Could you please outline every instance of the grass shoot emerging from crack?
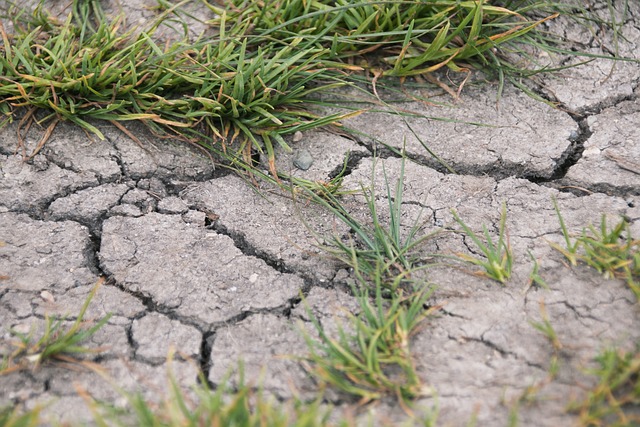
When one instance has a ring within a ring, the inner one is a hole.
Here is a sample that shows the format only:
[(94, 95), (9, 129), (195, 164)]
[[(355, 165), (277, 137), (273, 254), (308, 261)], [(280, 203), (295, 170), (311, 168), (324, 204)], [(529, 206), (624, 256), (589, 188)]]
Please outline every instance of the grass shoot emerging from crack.
[(573, 266), (577, 266), (579, 261), (584, 263), (595, 269), (607, 278), (619, 278), (624, 279), (639, 301), (640, 299), (640, 240), (633, 238), (630, 231), (629, 222), (623, 217), (613, 228), (609, 229), (607, 223), (606, 216), (602, 215), (599, 228), (590, 225), (582, 229), (581, 233), (572, 240), (555, 200), (554, 205), (560, 224), (565, 243), (564, 247), (555, 243), (551, 243), (552, 247), (562, 253)]
[(305, 187), (301, 188), (305, 197), (328, 209), (337, 218), (350, 228), (353, 235), (346, 239), (335, 236), (328, 238), (330, 244), (323, 247), (330, 255), (352, 268), (357, 279), (362, 283), (379, 283), (393, 291), (399, 286), (412, 280), (412, 274), (425, 266), (420, 266), (420, 258), (416, 252), (417, 248), (436, 233), (420, 236), (418, 234), (422, 228), (418, 217), (404, 236), (401, 224), (405, 168), (405, 160), (403, 156), (400, 172), (394, 186), (390, 181), (385, 169), (383, 168), (386, 192), (385, 197), (388, 203), (389, 220), (387, 225), (380, 215), (373, 184), (371, 188), (360, 187), (372, 222), (367, 225), (351, 215), (341, 202), (337, 193), (318, 193)]
[[(260, 390), (255, 388), (255, 384), (245, 383), (243, 367), (241, 363), (238, 370), (239, 380), (233, 391), (226, 385), (230, 383), (228, 376), (216, 390), (211, 389), (204, 378), (189, 392), (181, 387), (170, 369), (168, 373), (168, 393), (159, 404), (147, 401), (142, 395), (128, 392), (113, 384), (129, 405), (124, 409), (114, 407), (94, 400), (86, 391), (82, 390), (81, 394), (90, 408), (97, 425), (108, 426), (138, 425), (143, 426), (237, 426), (256, 427), (265, 426), (284, 427), (329, 426), (330, 408), (322, 407), (320, 399), (309, 404), (296, 400), (285, 403), (279, 403), (273, 399), (266, 398)], [(174, 355), (170, 353), (168, 360), (170, 365)], [(349, 425), (345, 421), (337, 425), (344, 426)]]
[(457, 254), (457, 257), (463, 261), (484, 268), (480, 274), (504, 284), (510, 278), (513, 264), (513, 255), (506, 230), (506, 205), (503, 203), (501, 211), (498, 241), (494, 243), (485, 225), (483, 227), (483, 233), (486, 243), (466, 225), (454, 210), (451, 210), (455, 220), (463, 229), (465, 234), (471, 238), (475, 245), (479, 248), (486, 258), (484, 259), (465, 254)]
[(432, 290), (427, 285), (413, 279), (412, 274), (421, 268), (418, 257), (411, 252), (429, 236), (417, 237), (420, 228), (418, 220), (403, 238), (401, 225), (405, 162), (403, 157), (399, 176), (394, 186), (383, 168), (389, 212), (388, 227), (380, 217), (374, 190), (362, 189), (372, 221), (371, 225), (364, 224), (352, 216), (342, 204), (335, 192), (321, 193), (302, 187), (304, 194), (311, 200), (326, 208), (353, 231), (354, 236), (346, 242), (337, 236), (330, 240), (331, 245), (323, 247), (329, 254), (352, 268), (357, 282), (352, 291), (357, 295), (361, 313), (357, 316), (351, 315), (349, 328), (339, 325), (337, 337), (329, 337), (317, 319), (309, 313), (318, 334), (317, 340), (304, 333), (310, 353), (306, 361), (312, 374), (323, 382), (345, 393), (359, 398), (361, 403), (377, 400), (386, 395), (394, 395), (407, 410), (410, 400), (431, 393), (416, 373), (409, 345), (409, 341), (419, 324), (437, 308), (424, 308)]
[(569, 409), (579, 415), (578, 425), (585, 427), (593, 427), (605, 425), (619, 427), (640, 425), (640, 415), (637, 410), (640, 405), (640, 346), (633, 351), (626, 352), (618, 349), (605, 350), (595, 359), (600, 366), (591, 372), (598, 378), (598, 385), (590, 390), (587, 397), (583, 401), (573, 403)]
[(338, 337), (329, 337), (316, 318), (309, 312), (319, 337), (315, 339), (305, 332), (305, 337), (310, 353), (307, 359), (310, 371), (315, 377), (341, 391), (359, 398), (361, 404), (380, 399), (386, 395), (393, 395), (397, 397), (400, 404), (405, 406), (414, 398), (432, 393), (422, 382), (415, 369), (408, 341), (420, 323), (437, 308), (425, 309), (425, 304), (431, 293), (431, 289), (423, 287), (406, 296), (400, 288), (390, 300), (383, 298), (384, 287), (379, 279), (375, 283), (373, 303), (370, 296), (371, 283), (354, 291), (358, 294), (359, 307), (362, 311), (358, 316), (350, 315), (351, 324), (347, 331), (341, 324), (338, 329)]
[(99, 351), (99, 349), (92, 349), (80, 345), (93, 335), (108, 322), (110, 314), (89, 326), (84, 322), (84, 316), (91, 301), (102, 282), (101, 279), (93, 288), (86, 299), (74, 323), (66, 331), (64, 327), (65, 318), (56, 318), (46, 317), (44, 330), (40, 338), (34, 340), (32, 333), (25, 334), (10, 330), (11, 334), (17, 338), (9, 344), (14, 347), (14, 351), (4, 356), (0, 368), (0, 376), (18, 370), (32, 368), (37, 368), (43, 363), (49, 360), (56, 360), (70, 362), (75, 361), (70, 355)]

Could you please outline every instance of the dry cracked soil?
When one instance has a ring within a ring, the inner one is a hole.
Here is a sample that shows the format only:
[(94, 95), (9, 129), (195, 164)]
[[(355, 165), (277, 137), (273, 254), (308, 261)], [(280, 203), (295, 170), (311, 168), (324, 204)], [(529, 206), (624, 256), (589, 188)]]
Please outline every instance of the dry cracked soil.
[[(544, 387), (538, 400), (520, 408), (521, 426), (566, 426), (575, 423), (575, 414), (566, 413), (566, 404), (582, 396), (595, 379), (584, 372), (600, 349), (613, 345), (631, 349), (640, 339), (638, 301), (623, 281), (607, 279), (586, 266), (571, 267), (548, 242), (563, 242), (552, 198), (556, 199), (569, 230), (575, 233), (606, 215), (612, 222), (625, 215), (635, 236), (640, 235), (640, 68), (637, 63), (596, 59), (583, 66), (543, 76), (529, 83), (534, 93), (558, 106), (554, 108), (508, 85), (497, 104), (497, 83), (476, 78), (464, 88), (459, 101), (433, 90), (434, 105), (411, 101), (396, 108), (416, 113), (409, 118), (387, 113), (367, 112), (344, 124), (369, 136), (350, 138), (324, 131), (307, 132), (278, 158), (279, 167), (303, 179), (328, 180), (350, 155), (343, 188), (358, 190), (362, 184), (375, 189), (380, 207), (386, 203), (385, 177), (398, 178), (403, 161), (388, 146), (406, 150), (403, 207), (403, 227), (419, 218), (425, 233), (454, 225), (451, 208), (476, 232), (485, 225), (496, 235), (502, 203), (506, 203), (508, 232), (515, 257), (513, 277), (504, 286), (474, 274), (473, 268), (435, 267), (426, 274), (436, 288), (428, 304), (443, 306), (412, 338), (412, 350), (420, 376), (437, 394), (416, 401), (416, 410), (439, 405), (439, 425), (462, 426), (475, 416), (480, 426), (506, 426), (513, 401), (529, 386), (545, 379), (554, 350), (550, 341), (530, 324), (541, 319), (542, 303), (562, 343), (559, 377)], [(170, 364), (184, 387), (196, 383), (199, 371), (215, 386), (243, 359), (247, 378), (261, 381), (266, 392), (282, 400), (292, 396), (313, 397), (318, 386), (296, 360), (282, 355), (304, 355), (307, 349), (298, 328), (312, 328), (306, 305), (329, 331), (348, 311), (357, 312), (359, 306), (349, 291), (351, 272), (319, 250), (317, 237), (349, 232), (330, 213), (312, 204), (296, 202), (263, 183), (256, 186), (216, 165), (195, 148), (155, 138), (141, 127), (129, 127), (142, 142), (141, 146), (111, 125), (99, 125), (106, 139), (99, 141), (65, 123), (58, 126), (41, 152), (28, 162), (17, 149), (16, 124), (0, 130), (0, 255), (0, 326), (3, 339), (9, 339), (9, 328), (24, 332), (48, 316), (76, 313), (100, 276), (107, 278), (88, 309), (87, 318), (113, 315), (89, 343), (104, 350), (91, 357), (124, 389), (140, 391), (154, 399), (166, 389), (167, 354), (172, 346), (182, 354)], [(48, 403), (47, 414), (80, 421), (90, 415), (75, 389), (84, 388), (97, 398), (120, 402), (121, 396), (92, 372), (52, 364), (0, 377), (0, 405)], [(563, 17), (545, 25), (592, 52), (614, 43), (607, 34), (592, 34)], [(630, 2), (619, 40), (620, 55), (640, 59), (640, 3)], [(425, 244), (424, 254), (478, 253), (476, 246), (461, 233), (448, 233)], [(376, 420), (402, 420), (406, 415), (392, 398), (358, 409)], [(352, 215), (370, 221), (363, 196), (359, 193), (342, 197)], [(538, 262), (548, 289), (528, 285), (533, 265), (530, 253)], [(300, 153), (314, 161), (305, 172), (292, 165)], [(25, 138), (26, 150), (34, 148), (41, 134), (35, 127)], [(575, 59), (553, 54), (544, 59), (554, 66), (567, 64)], [(428, 154), (420, 140), (457, 172), (451, 173)], [(331, 392), (326, 397), (341, 407), (354, 401)], [(128, 16), (146, 13), (132, 2)], [(601, 14), (609, 11), (602, 1)]]

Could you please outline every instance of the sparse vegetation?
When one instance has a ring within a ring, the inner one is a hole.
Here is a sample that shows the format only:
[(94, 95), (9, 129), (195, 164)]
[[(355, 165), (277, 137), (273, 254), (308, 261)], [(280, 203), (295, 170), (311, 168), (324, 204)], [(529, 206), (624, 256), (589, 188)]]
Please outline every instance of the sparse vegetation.
[(33, 338), (34, 331), (28, 334), (21, 333), (14, 330), (9, 331), (16, 338), (8, 344), (14, 349), (8, 355), (4, 355), (0, 365), (0, 375), (6, 375), (17, 370), (26, 369), (36, 369), (42, 364), (50, 360), (73, 361), (72, 355), (101, 351), (97, 349), (92, 349), (81, 345), (108, 322), (110, 314), (94, 323), (87, 323), (84, 318), (87, 309), (101, 282), (99, 282), (92, 290), (85, 301), (72, 325), (67, 328), (63, 327), (68, 318), (52, 318), (46, 315), (44, 329), (40, 338)]
[(624, 280), (640, 301), (640, 240), (633, 238), (630, 231), (628, 220), (623, 217), (612, 229), (608, 229), (606, 215), (602, 216), (599, 229), (591, 225), (584, 228), (578, 236), (572, 237), (565, 226), (564, 220), (554, 199), (554, 204), (560, 223), (565, 243), (564, 247), (555, 243), (551, 243), (552, 247), (561, 252), (574, 267), (581, 262), (595, 269), (607, 278), (620, 278)]
[(510, 278), (513, 264), (513, 255), (506, 230), (506, 205), (503, 203), (500, 217), (498, 241), (494, 243), (485, 225), (483, 227), (483, 233), (486, 243), (465, 224), (455, 211), (451, 211), (455, 220), (463, 229), (465, 235), (471, 238), (475, 245), (479, 248), (487, 259), (482, 259), (466, 254), (457, 254), (457, 257), (463, 261), (484, 268), (479, 274), (485, 276), (504, 284)]
[(584, 400), (572, 403), (570, 409), (579, 415), (579, 426), (592, 427), (605, 425), (619, 427), (633, 426), (640, 425), (640, 415), (638, 411), (640, 404), (640, 347), (632, 351), (623, 351), (619, 349), (609, 349), (602, 352), (596, 359), (599, 367), (590, 372), (598, 378), (598, 384), (590, 391)]
[[(365, 223), (354, 217), (343, 205), (335, 192), (321, 194), (303, 187), (302, 195), (328, 209), (339, 220), (349, 227), (353, 234), (347, 238), (336, 236), (328, 237), (329, 245), (323, 245), (324, 250), (353, 269), (355, 275), (361, 284), (381, 284), (392, 291), (402, 284), (411, 281), (413, 274), (424, 267), (417, 251), (421, 245), (438, 232), (420, 236), (422, 228), (419, 215), (407, 231), (403, 232), (401, 224), (405, 167), (405, 159), (403, 158), (400, 172), (394, 185), (390, 181), (385, 170), (383, 168), (389, 218), (388, 223), (380, 216), (380, 208), (377, 204), (375, 189), (362, 187), (361, 191), (366, 203), (371, 223)], [(324, 241), (326, 236), (321, 236)]]
[(359, 397), (361, 405), (388, 395), (396, 396), (401, 404), (407, 406), (413, 398), (432, 394), (433, 390), (426, 386), (416, 372), (410, 348), (409, 340), (420, 323), (438, 308), (425, 309), (425, 304), (431, 292), (428, 288), (416, 289), (412, 294), (404, 296), (402, 290), (394, 293), (390, 300), (383, 298), (383, 286), (379, 279), (375, 284), (375, 294), (373, 304), (370, 300), (368, 288), (357, 290), (359, 306), (362, 311), (358, 316), (350, 315), (351, 323), (347, 329), (339, 325), (338, 338), (328, 336), (318, 321), (313, 320), (319, 339), (313, 339), (310, 334), (305, 334), (310, 354), (307, 360), (312, 374), (324, 382), (349, 395)]
[[(535, 0), (507, 1), (500, 6), (481, 1), (442, 0), (437, 2), (288, 0), (277, 2), (230, 1), (226, 10), (204, 0), (201, 5), (217, 13), (209, 23), (217, 32), (214, 38), (183, 39), (162, 43), (154, 37), (160, 23), (177, 13), (181, 5), (158, 1), (158, 19), (139, 30), (125, 29), (122, 20), (107, 21), (98, 0), (73, 0), (70, 14), (62, 23), (48, 16), (41, 4), (35, 13), (15, 13), (13, 35), (0, 26), (0, 113), (4, 115), (1, 125), (19, 119), (19, 140), (25, 150), (21, 134), (35, 122), (46, 125), (41, 141), (25, 158), (36, 156), (60, 121), (69, 120), (99, 138), (104, 138), (97, 121), (108, 121), (133, 138), (122, 123), (140, 120), (156, 134), (196, 144), (219, 155), (234, 167), (258, 174), (251, 162), (252, 149), (266, 153), (272, 178), (289, 182), (292, 196), (324, 206), (350, 229), (349, 237), (333, 237), (323, 249), (352, 269), (361, 313), (339, 328), (337, 337), (330, 336), (311, 315), (317, 338), (307, 333), (309, 371), (322, 382), (365, 403), (393, 394), (408, 411), (413, 399), (434, 393), (416, 371), (409, 340), (423, 321), (438, 309), (426, 306), (433, 287), (417, 278), (424, 265), (424, 256), (416, 251), (434, 234), (423, 235), (419, 216), (407, 230), (402, 225), (404, 164), (394, 184), (384, 171), (389, 220), (383, 220), (374, 189), (361, 187), (371, 224), (356, 219), (339, 198), (348, 193), (341, 188), (347, 162), (341, 173), (326, 182), (287, 176), (275, 168), (275, 147), (289, 148), (286, 137), (296, 132), (334, 124), (361, 111), (320, 116), (312, 111), (315, 94), (364, 81), (376, 83), (386, 77), (418, 77), (445, 67), (466, 74), (472, 66), (495, 73), (501, 80), (532, 74), (510, 61), (502, 48), (518, 50), (512, 42), (522, 40), (537, 48), (551, 48), (551, 41), (535, 32), (537, 26), (555, 16), (554, 5)], [(171, 394), (158, 406), (138, 395), (122, 392), (130, 406), (123, 411), (85, 397), (98, 425), (252, 425), (299, 426), (330, 425), (330, 406), (324, 407), (321, 397), (311, 404), (295, 400), (282, 405), (266, 398), (242, 377), (234, 391), (223, 385), (213, 392), (203, 378), (192, 402), (171, 375)], [(609, 230), (604, 216), (598, 229), (589, 225), (578, 237), (571, 237), (554, 200), (566, 246), (554, 245), (575, 267), (581, 261), (608, 277), (623, 278), (640, 299), (640, 241), (632, 239), (626, 218)], [(88, 326), (83, 319), (97, 286), (90, 294), (70, 328), (65, 328), (68, 319), (47, 317), (41, 338), (13, 331), (12, 352), (3, 358), (0, 375), (38, 367), (50, 360), (73, 361), (72, 355), (94, 351), (81, 345), (109, 321), (109, 315)], [(613, 421), (623, 426), (638, 421), (624, 409), (638, 403), (639, 354), (610, 351), (600, 356), (599, 385), (586, 400), (575, 407), (585, 427)], [(457, 258), (482, 269), (479, 274), (505, 284), (510, 278), (514, 260), (506, 228), (506, 205), (502, 206), (496, 243), (485, 226), (479, 236), (452, 210), (454, 218), (485, 258), (461, 254)], [(24, 413), (14, 408), (0, 409), (0, 426), (32, 425), (38, 422), (40, 408)], [(562, 346), (542, 306), (542, 321), (532, 325), (548, 337), (556, 353)], [(529, 283), (546, 287), (536, 259)], [(542, 383), (537, 383), (523, 395), (523, 400), (534, 394)], [(557, 370), (557, 356), (550, 369), (553, 377)], [(352, 425), (351, 420), (342, 420), (339, 425)], [(434, 425), (436, 416), (423, 422)]]

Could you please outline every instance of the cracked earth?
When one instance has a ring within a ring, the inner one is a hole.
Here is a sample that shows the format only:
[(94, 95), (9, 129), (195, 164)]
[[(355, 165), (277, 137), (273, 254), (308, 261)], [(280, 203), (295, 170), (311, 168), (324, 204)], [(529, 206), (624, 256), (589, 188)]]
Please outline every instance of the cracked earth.
[[(562, 343), (559, 377), (542, 390), (542, 398), (520, 409), (520, 424), (535, 426), (571, 425), (576, 420), (564, 408), (594, 383), (585, 370), (600, 350), (612, 345), (630, 349), (640, 341), (638, 302), (623, 281), (606, 279), (585, 266), (571, 268), (548, 243), (563, 241), (551, 198), (556, 198), (569, 230), (576, 232), (606, 215), (613, 222), (623, 215), (629, 219), (633, 236), (640, 236), (640, 68), (637, 63), (595, 60), (585, 65), (540, 77), (529, 83), (531, 90), (556, 108), (507, 85), (497, 105), (497, 83), (476, 78), (464, 88), (459, 101), (433, 91), (434, 105), (417, 102), (394, 104), (398, 110), (414, 112), (411, 117), (369, 111), (344, 123), (368, 137), (349, 138), (324, 131), (309, 132), (292, 144), (294, 154), (279, 153), (278, 166), (300, 178), (327, 180), (350, 158), (344, 182), (345, 190), (373, 186), (380, 207), (386, 205), (384, 176), (399, 177), (402, 159), (387, 147), (403, 148), (412, 161), (405, 164), (403, 226), (410, 227), (419, 217), (425, 233), (454, 225), (452, 208), (477, 232), (485, 225), (497, 234), (501, 205), (506, 202), (508, 231), (515, 256), (514, 274), (505, 287), (464, 269), (440, 266), (426, 271), (436, 290), (428, 304), (444, 307), (413, 336), (412, 349), (420, 376), (438, 395), (417, 401), (415, 408), (440, 406), (440, 425), (463, 425), (475, 416), (481, 426), (506, 426), (511, 402), (529, 386), (545, 379), (554, 350), (548, 340), (530, 324), (541, 319), (542, 303)], [(343, 265), (324, 256), (315, 237), (349, 232), (321, 207), (294, 201), (263, 183), (257, 189), (237, 175), (215, 166), (199, 149), (155, 138), (142, 127), (127, 126), (143, 142), (140, 146), (114, 126), (99, 125), (106, 138), (101, 142), (69, 124), (60, 124), (42, 150), (28, 162), (18, 150), (17, 125), (9, 125), (0, 131), (0, 242), (0, 324), (5, 339), (9, 328), (25, 331), (48, 316), (75, 314), (100, 277), (108, 278), (91, 303), (86, 317), (96, 319), (113, 312), (108, 324), (92, 337), (90, 345), (105, 349), (92, 358), (125, 390), (140, 390), (149, 398), (156, 398), (166, 389), (167, 355), (172, 346), (181, 353), (170, 365), (182, 386), (194, 385), (200, 372), (215, 386), (243, 359), (248, 380), (262, 380), (264, 390), (278, 398), (313, 397), (318, 387), (296, 360), (282, 355), (304, 355), (307, 349), (298, 328), (312, 329), (305, 303), (328, 331), (359, 306), (349, 291), (350, 273)], [(120, 395), (94, 373), (47, 364), (37, 370), (0, 376), (0, 405), (48, 403), (47, 412), (63, 419), (81, 420), (91, 415), (71, 384), (88, 390), (94, 397), (119, 403)], [(563, 33), (568, 43), (593, 53), (613, 43), (608, 34), (590, 34), (566, 18), (548, 22), (548, 30)], [(621, 28), (620, 55), (640, 59), (640, 4), (629, 1), (628, 21)], [(448, 233), (425, 244), (424, 255), (477, 251), (461, 233)], [(403, 410), (391, 399), (359, 410), (391, 421), (403, 419)], [(356, 193), (342, 198), (352, 215), (368, 221), (364, 197)], [(533, 265), (529, 253), (540, 262), (540, 272), (550, 289), (527, 285)], [(304, 172), (291, 163), (301, 151), (311, 155), (314, 163)], [(25, 136), (26, 151), (34, 149), (43, 131), (34, 128)], [(457, 172), (451, 173), (428, 154), (420, 140)], [(563, 65), (575, 60), (561, 55), (546, 58), (551, 65)], [(327, 398), (340, 406), (354, 402), (329, 392)]]

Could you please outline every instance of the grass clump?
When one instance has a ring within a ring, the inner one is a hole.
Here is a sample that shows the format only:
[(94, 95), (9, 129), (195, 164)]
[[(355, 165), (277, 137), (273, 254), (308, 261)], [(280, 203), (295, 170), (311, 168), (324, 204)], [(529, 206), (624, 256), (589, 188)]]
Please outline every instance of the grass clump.
[(341, 391), (359, 398), (361, 404), (380, 399), (386, 395), (394, 395), (402, 405), (406, 405), (411, 399), (431, 394), (431, 390), (423, 384), (415, 369), (408, 340), (415, 332), (419, 324), (438, 308), (425, 309), (425, 304), (431, 293), (430, 289), (423, 287), (406, 296), (401, 289), (389, 299), (383, 298), (383, 287), (382, 282), (376, 281), (373, 300), (371, 301), (369, 289), (356, 290), (361, 311), (359, 316), (350, 315), (352, 333), (339, 326), (337, 338), (329, 337), (316, 319), (311, 316), (319, 338), (313, 340), (307, 333), (305, 336), (310, 353), (307, 359), (310, 371), (315, 377)]
[[(530, 21), (516, 11), (502, 7), (491, 5), (484, 1), (369, 1), (292, 0), (258, 3), (245, 0), (234, 0), (233, 16), (250, 23), (257, 38), (255, 44), (263, 37), (271, 37), (283, 42), (302, 36), (314, 40), (317, 46), (329, 49), (329, 59), (344, 61), (359, 55), (359, 64), (381, 75), (398, 76), (404, 77), (428, 73), (445, 66), (457, 71), (465, 70), (469, 63), (478, 66), (484, 66), (489, 63), (484, 57), (487, 51), (522, 35), (539, 25), (543, 20)], [(376, 52), (376, 57), (362, 55)]]
[(485, 225), (483, 227), (483, 233), (486, 243), (463, 222), (456, 212), (452, 210), (455, 221), (463, 228), (465, 235), (470, 237), (475, 244), (485, 256), (486, 260), (465, 254), (458, 254), (457, 257), (463, 261), (484, 268), (479, 274), (490, 278), (504, 284), (510, 278), (513, 264), (513, 255), (506, 230), (506, 206), (503, 202), (500, 219), (498, 241), (494, 243)]
[[(336, 114), (321, 117), (306, 110), (314, 93), (357, 81), (349, 73), (367, 67), (377, 78), (383, 75), (408, 76), (428, 73), (445, 66), (461, 72), (471, 67), (502, 67), (486, 56), (495, 57), (494, 48), (525, 35), (546, 19), (528, 20), (519, 11), (475, 1), (446, 0), (437, 2), (296, 0), (257, 2), (234, 0), (225, 8), (203, 1), (202, 7), (218, 14), (210, 23), (216, 35), (189, 40), (186, 35), (176, 41), (158, 42), (156, 32), (161, 23), (180, 19), (181, 9), (189, 0), (170, 5), (163, 1), (157, 19), (142, 29), (124, 29), (123, 19), (108, 20), (97, 0), (72, 0), (70, 14), (62, 23), (48, 15), (41, 3), (34, 14), (27, 11), (10, 15), (16, 34), (9, 34), (0, 27), (0, 110), (6, 123), (21, 116), (20, 128), (27, 129), (33, 121), (46, 125), (44, 135), (31, 155), (37, 154), (60, 120), (67, 120), (102, 138), (97, 121), (110, 121), (130, 136), (122, 122), (142, 121), (155, 133), (198, 144), (223, 156), (241, 154), (248, 163), (252, 147), (266, 153), (275, 178), (274, 146), (289, 148), (284, 138), (288, 134), (334, 123), (347, 115)], [(529, 4), (524, 10), (537, 10)]]
[[(126, 408), (116, 408), (105, 403), (95, 401), (84, 390), (82, 394), (90, 408), (97, 425), (107, 426), (128, 426), (132, 425), (149, 426), (234, 426), (259, 427), (263, 426), (286, 427), (299, 427), (330, 426), (334, 425), (329, 420), (331, 413), (330, 409), (321, 406), (320, 400), (310, 403), (305, 403), (298, 400), (282, 403), (266, 398), (260, 390), (245, 382), (242, 366), (240, 364), (238, 383), (234, 391), (227, 386), (228, 378), (215, 390), (211, 389), (203, 377), (200, 382), (190, 393), (180, 387), (172, 373), (168, 374), (169, 393), (160, 403), (152, 403), (138, 394), (119, 390), (129, 404)], [(346, 426), (348, 422), (344, 421), (336, 425)]]
[(388, 395), (396, 396), (400, 404), (408, 409), (409, 400), (432, 393), (417, 374), (408, 342), (421, 322), (438, 308), (426, 308), (426, 303), (432, 292), (431, 287), (411, 277), (420, 268), (418, 255), (413, 252), (428, 236), (418, 237), (420, 228), (417, 220), (404, 238), (401, 233), (401, 225), (405, 162), (403, 158), (397, 182), (392, 185), (385, 169), (384, 176), (389, 212), (388, 226), (380, 216), (374, 191), (362, 189), (373, 224), (365, 224), (353, 217), (341, 203), (336, 192), (319, 193), (306, 187), (301, 188), (309, 199), (327, 208), (352, 230), (354, 236), (345, 241), (339, 237), (329, 238), (330, 245), (323, 247), (330, 255), (351, 267), (356, 280), (353, 290), (358, 299), (360, 315), (350, 315), (348, 328), (339, 324), (337, 337), (329, 336), (314, 316), (310, 315), (318, 335), (316, 339), (305, 333), (309, 354), (305, 361), (310, 372), (323, 383), (359, 399), (361, 404), (376, 400)]
[(375, 191), (362, 186), (361, 190), (372, 222), (368, 225), (351, 215), (341, 202), (339, 192), (322, 192), (312, 191), (307, 187), (299, 187), (307, 198), (326, 208), (350, 229), (350, 236), (346, 239), (336, 236), (328, 238), (329, 244), (322, 248), (335, 258), (352, 268), (355, 276), (360, 283), (380, 283), (392, 291), (412, 280), (412, 274), (423, 268), (417, 249), (436, 233), (419, 236), (421, 227), (419, 216), (405, 234), (401, 228), (405, 167), (405, 158), (403, 157), (399, 174), (394, 185), (383, 168), (389, 219), (387, 224), (380, 214)]
[(80, 345), (91, 337), (108, 322), (110, 315), (105, 316), (91, 326), (87, 326), (84, 321), (84, 316), (90, 303), (101, 283), (100, 281), (92, 290), (83, 304), (75, 322), (66, 330), (63, 325), (66, 319), (46, 317), (44, 329), (41, 337), (34, 339), (32, 333), (24, 334), (11, 330), (11, 334), (18, 339), (8, 343), (15, 349), (9, 354), (4, 356), (0, 364), (0, 376), (22, 369), (36, 368), (48, 360), (73, 361), (72, 355), (99, 351)]
[(9, 35), (0, 27), (3, 44), (0, 54), (0, 110), (10, 121), (21, 106), (28, 109), (20, 124), (25, 124), (34, 119), (36, 111), (46, 111), (39, 121), (49, 123), (45, 136), (32, 155), (36, 154), (60, 120), (68, 120), (101, 138), (103, 133), (92, 124), (96, 120), (105, 120), (122, 127), (119, 122), (135, 120), (145, 122), (155, 133), (166, 134), (211, 148), (218, 142), (223, 150), (237, 139), (243, 142), (237, 150), (250, 152), (251, 147), (265, 150), (272, 161), (274, 143), (286, 146), (283, 135), (331, 123), (338, 119), (339, 115), (320, 118), (300, 108), (303, 99), (319, 88), (328, 89), (336, 84), (317, 85), (325, 71), (318, 58), (324, 53), (298, 38), (283, 45), (266, 44), (254, 50), (247, 49), (246, 27), (241, 23), (228, 23), (222, 13), (218, 37), (214, 40), (179, 41), (162, 45), (153, 40), (154, 32), (167, 11), (145, 31), (121, 31), (121, 20), (92, 22), (90, 7), (100, 10), (99, 3), (74, 0), (74, 11), (62, 24), (48, 18), (46, 26), (29, 23), (14, 35)]
[(36, 408), (30, 411), (23, 412), (17, 408), (5, 407), (0, 409), (0, 426), (5, 427), (32, 427), (40, 424), (40, 408)]
[(640, 301), (640, 240), (633, 238), (630, 231), (628, 219), (622, 217), (614, 227), (609, 229), (607, 223), (606, 216), (602, 215), (598, 229), (592, 225), (585, 227), (577, 237), (573, 238), (568, 231), (555, 200), (554, 205), (560, 224), (565, 244), (564, 246), (551, 242), (552, 247), (562, 253), (573, 266), (581, 262), (595, 269), (607, 278), (623, 278)]
[(640, 406), (640, 346), (634, 351), (627, 352), (614, 349), (604, 350), (596, 359), (599, 367), (591, 372), (599, 379), (596, 387), (590, 390), (587, 397), (583, 401), (574, 403), (570, 406), (571, 411), (579, 414), (579, 426), (592, 427), (605, 425), (615, 427), (631, 426), (640, 425), (640, 414), (637, 410)]

